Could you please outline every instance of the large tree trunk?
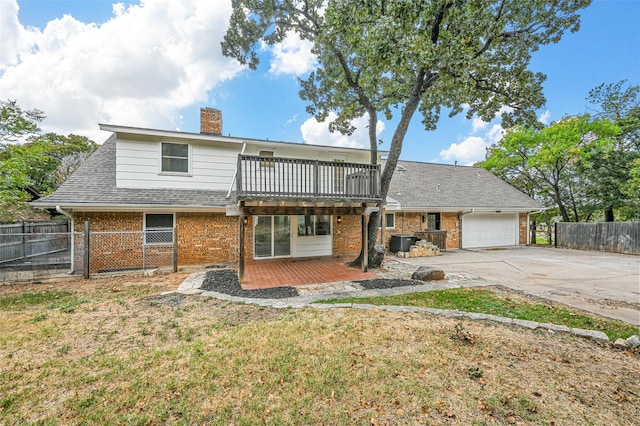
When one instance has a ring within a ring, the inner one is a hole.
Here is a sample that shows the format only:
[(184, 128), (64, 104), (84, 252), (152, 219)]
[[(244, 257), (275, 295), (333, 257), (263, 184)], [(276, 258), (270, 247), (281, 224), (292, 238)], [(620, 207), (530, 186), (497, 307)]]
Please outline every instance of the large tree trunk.
[[(389, 154), (384, 168), (381, 175), (381, 187), (380, 192), (381, 202), (377, 205), (380, 207), (379, 211), (371, 214), (369, 218), (368, 227), (367, 253), (369, 266), (373, 268), (381, 266), (378, 261), (381, 261), (380, 257), (376, 255), (375, 247), (378, 238), (381, 212), (382, 206), (385, 204), (390, 184), (400, 156), (404, 139), (406, 135), (411, 119), (418, 107), (421, 95), (425, 88), (425, 80), (426, 72), (420, 71), (416, 78), (416, 84), (402, 111), (401, 118), (392, 138)], [(351, 266), (356, 267), (362, 267), (362, 252), (358, 258), (348, 264)], [(371, 130), (370, 133), (370, 144), (377, 144), (374, 131), (374, 140), (371, 142)], [(427, 83), (431, 83), (431, 76), (426, 81)], [(378, 159), (371, 158), (372, 163)]]
[(615, 221), (614, 214), (614, 210), (611, 208), (609, 208), (604, 211), (605, 218), (605, 222), (613, 222)]

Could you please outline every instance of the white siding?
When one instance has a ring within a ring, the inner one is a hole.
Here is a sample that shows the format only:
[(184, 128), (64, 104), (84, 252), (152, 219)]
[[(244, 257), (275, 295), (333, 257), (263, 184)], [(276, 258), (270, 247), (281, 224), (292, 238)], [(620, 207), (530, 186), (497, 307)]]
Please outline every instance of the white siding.
[[(117, 188), (152, 188), (209, 190), (228, 191), (235, 174), (238, 155), (243, 147), (241, 143), (190, 140), (186, 141), (156, 137), (152, 140), (139, 140), (117, 139), (116, 176)], [(310, 148), (309, 145), (299, 146), (264, 145), (259, 142), (248, 142), (245, 150), (245, 154), (258, 155), (259, 150), (273, 151), (276, 157), (316, 159), (331, 161), (337, 158), (344, 158), (345, 162), (369, 163), (369, 151), (338, 152), (324, 147)], [(161, 173), (161, 142), (180, 143), (188, 143), (190, 147), (190, 173), (185, 175), (173, 173)]]
[(298, 236), (294, 233), (292, 240), (292, 257), (305, 257), (328, 256), (332, 255), (332, 235), (316, 236)]
[(207, 146), (190, 143), (190, 171), (189, 175), (161, 173), (160, 142), (119, 141), (117, 142), (116, 168), (117, 186), (124, 188), (159, 188), (212, 190), (227, 191), (235, 174), (237, 159), (241, 147), (232, 145), (220, 146)]
[(316, 149), (309, 148), (310, 145), (304, 145), (305, 149), (301, 149), (292, 144), (292, 146), (274, 146), (262, 145), (259, 143), (248, 145), (245, 150), (245, 154), (250, 155), (259, 155), (259, 150), (273, 151), (275, 157), (305, 159), (329, 161), (333, 161), (337, 158), (343, 159), (347, 162), (370, 164), (370, 155), (369, 151), (352, 151), (347, 153), (336, 151), (332, 151), (331, 148), (323, 147), (319, 147)]

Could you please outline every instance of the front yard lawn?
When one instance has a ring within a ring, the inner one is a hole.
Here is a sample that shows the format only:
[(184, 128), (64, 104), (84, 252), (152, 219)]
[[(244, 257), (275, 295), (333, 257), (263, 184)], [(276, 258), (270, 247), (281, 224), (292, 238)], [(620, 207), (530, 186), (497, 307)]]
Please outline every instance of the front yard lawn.
[(135, 276), (54, 282), (36, 285), (0, 285), (0, 424), (115, 424), (298, 425), (333, 424), (366, 425), (451, 424), (477, 425), (630, 424), (640, 416), (640, 365), (638, 353), (626, 352), (582, 338), (504, 326), (496, 323), (453, 319), (429, 314), (347, 309), (274, 309), (195, 296), (160, 293), (177, 287), (186, 275), (173, 274), (151, 277)]
[(510, 318), (562, 325), (573, 328), (603, 331), (613, 342), (618, 338), (626, 338), (639, 332), (638, 328), (633, 325), (580, 311), (546, 301), (538, 298), (534, 299), (501, 287), (467, 288), (449, 289), (382, 297), (364, 298), (351, 298), (333, 299), (321, 303), (354, 303), (380, 305), (410, 306), (457, 310), (469, 312), (491, 314)]

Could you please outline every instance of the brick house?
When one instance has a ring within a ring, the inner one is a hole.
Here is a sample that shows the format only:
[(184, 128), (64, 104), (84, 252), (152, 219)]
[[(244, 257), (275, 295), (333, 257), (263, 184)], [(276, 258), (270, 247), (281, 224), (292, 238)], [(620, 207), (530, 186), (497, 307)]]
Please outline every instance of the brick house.
[[(55, 193), (31, 203), (36, 207), (57, 208), (71, 216), (76, 232), (88, 221), (93, 231), (146, 231), (144, 240), (123, 245), (120, 250), (150, 249), (159, 241), (176, 245), (179, 265), (201, 265), (237, 261), (242, 272), (245, 260), (353, 255), (359, 252), (363, 235), (363, 220), (380, 202), (379, 176), (382, 159), (371, 166), (369, 150), (279, 142), (223, 136), (221, 111), (204, 107), (201, 111), (201, 133), (191, 133), (101, 124), (99, 128), (114, 133)], [(387, 246), (392, 235), (420, 230), (446, 231), (446, 249), (526, 244), (529, 214), (542, 206), (491, 174), (479, 168), (408, 162), (399, 162), (385, 205), (383, 235)], [(92, 246), (92, 256), (98, 264), (107, 264), (116, 248), (110, 246), (108, 251)]]

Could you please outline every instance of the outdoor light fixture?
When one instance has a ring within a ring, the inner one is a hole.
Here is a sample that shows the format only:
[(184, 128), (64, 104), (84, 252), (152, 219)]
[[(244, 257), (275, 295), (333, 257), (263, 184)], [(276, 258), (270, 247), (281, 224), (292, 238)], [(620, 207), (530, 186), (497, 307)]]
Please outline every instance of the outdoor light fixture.
[(342, 223), (342, 218), (341, 216), (337, 216), (337, 223), (340, 224)]
[(422, 221), (423, 223), (426, 222), (426, 216), (422, 215)]
[(245, 216), (243, 221), (245, 226), (246, 225), (248, 224), (248, 218), (249, 217)]

